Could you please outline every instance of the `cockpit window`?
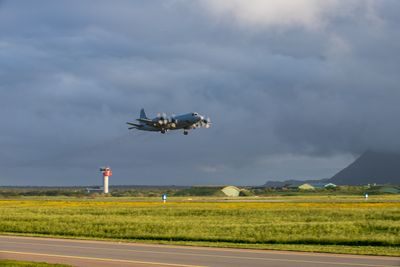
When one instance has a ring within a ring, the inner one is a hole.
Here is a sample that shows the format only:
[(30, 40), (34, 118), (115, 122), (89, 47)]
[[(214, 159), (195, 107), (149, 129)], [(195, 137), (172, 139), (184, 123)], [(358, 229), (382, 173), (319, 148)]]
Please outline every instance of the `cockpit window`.
[(192, 116), (197, 116), (199, 114), (197, 113), (192, 113)]

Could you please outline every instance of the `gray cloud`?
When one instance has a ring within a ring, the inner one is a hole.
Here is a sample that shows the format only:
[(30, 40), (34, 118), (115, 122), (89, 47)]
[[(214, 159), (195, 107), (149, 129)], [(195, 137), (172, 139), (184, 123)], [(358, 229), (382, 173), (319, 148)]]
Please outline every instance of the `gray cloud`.
[[(271, 1), (272, 7), (279, 9), (281, 16), (272, 16), (263, 1), (256, 1), (242, 14), (241, 1), (221, 1), (218, 7), (208, 1), (121, 1), (117, 3), (80, 1), (55, 2), (4, 1), (0, 7), (0, 94), (2, 101), (0, 116), (2, 130), (0, 135), (2, 171), (1, 184), (38, 184), (47, 185), (93, 184), (99, 182), (98, 167), (107, 163), (114, 168), (113, 182), (119, 184), (262, 184), (268, 179), (305, 178), (326, 178), (351, 161), (353, 156), (367, 149), (400, 150), (400, 127), (397, 122), (399, 111), (399, 21), (396, 14), (400, 7), (396, 1), (327, 1), (330, 5), (321, 5), (319, 1), (300, 1), (302, 12), (289, 19), (295, 5), (286, 4), (283, 8), (277, 1)], [(180, 133), (159, 134), (127, 131), (124, 122), (135, 118), (141, 106), (152, 116), (158, 112), (179, 113), (195, 111), (211, 116), (215, 127), (195, 131), (185, 137)], [(255, 17), (248, 19), (252, 12), (256, 12)]]

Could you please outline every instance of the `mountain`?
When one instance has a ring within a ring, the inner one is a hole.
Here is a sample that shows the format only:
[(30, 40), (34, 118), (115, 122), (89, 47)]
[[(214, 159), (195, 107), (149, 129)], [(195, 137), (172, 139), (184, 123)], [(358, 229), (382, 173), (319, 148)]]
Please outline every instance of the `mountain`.
[(400, 153), (386, 152), (367, 151), (363, 154), (350, 165), (339, 172), (330, 179), (329, 182), (340, 185), (351, 185), (380, 184), (387, 184), (400, 185)]

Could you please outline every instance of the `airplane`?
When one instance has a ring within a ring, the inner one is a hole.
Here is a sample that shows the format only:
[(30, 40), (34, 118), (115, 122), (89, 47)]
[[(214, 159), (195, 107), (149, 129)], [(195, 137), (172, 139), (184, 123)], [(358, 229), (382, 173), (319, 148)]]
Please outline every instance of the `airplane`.
[(159, 113), (155, 118), (151, 119), (147, 117), (145, 112), (143, 108), (140, 111), (140, 118), (136, 119), (139, 123), (126, 122), (130, 127), (128, 128), (129, 130), (134, 129), (148, 131), (160, 132), (163, 134), (170, 130), (174, 130), (183, 129), (183, 134), (188, 135), (188, 130), (202, 127), (209, 128), (211, 124), (210, 118), (206, 118), (198, 113), (197, 112), (189, 113), (177, 116), (173, 115), (169, 117), (164, 113), (162, 114)]

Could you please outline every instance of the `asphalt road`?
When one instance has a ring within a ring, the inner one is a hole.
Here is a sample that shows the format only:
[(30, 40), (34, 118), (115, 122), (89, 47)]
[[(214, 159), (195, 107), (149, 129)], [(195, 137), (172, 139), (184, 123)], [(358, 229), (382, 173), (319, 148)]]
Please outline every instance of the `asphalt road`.
[(337, 266), (380, 266), (400, 266), (400, 257), (385, 257), (346, 255), (315, 253), (237, 249), (195, 247), (145, 244), (74, 240), (45, 238), (0, 236), (0, 258), (9, 259), (28, 260), (70, 264), (74, 266), (96, 267), (105, 266), (225, 266), (229, 267), (244, 266), (282, 267), (293, 266), (299, 267), (304, 266), (321, 266), (326, 267)]

